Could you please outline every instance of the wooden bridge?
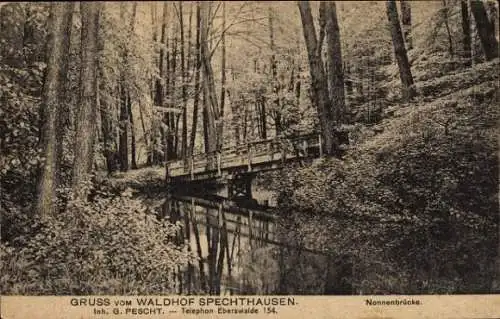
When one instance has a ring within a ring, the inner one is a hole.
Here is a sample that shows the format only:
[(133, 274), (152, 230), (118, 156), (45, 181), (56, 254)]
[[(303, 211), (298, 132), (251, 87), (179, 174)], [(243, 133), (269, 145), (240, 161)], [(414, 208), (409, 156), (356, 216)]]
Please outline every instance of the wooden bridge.
[(168, 184), (201, 183), (212, 181), (220, 183), (227, 182), (229, 198), (238, 197), (251, 198), (251, 180), (257, 173), (282, 168), (286, 163), (311, 158), (323, 156), (321, 134), (313, 133), (290, 138), (275, 138), (251, 142), (221, 149), (220, 151), (209, 153), (199, 153), (186, 160), (169, 161), (166, 165), (166, 178)]

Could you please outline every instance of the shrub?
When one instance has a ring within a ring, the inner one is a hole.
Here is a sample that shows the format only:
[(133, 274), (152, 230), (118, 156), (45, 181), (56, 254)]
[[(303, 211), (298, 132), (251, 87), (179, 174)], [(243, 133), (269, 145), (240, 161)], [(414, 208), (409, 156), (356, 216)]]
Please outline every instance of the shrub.
[[(187, 264), (192, 258), (184, 247), (173, 245), (173, 239), (179, 227), (159, 218), (154, 213), (147, 210), (140, 200), (132, 199), (125, 194), (118, 197), (111, 197), (100, 194), (95, 197), (93, 202), (70, 201), (65, 211), (56, 217), (40, 220), (33, 226), (38, 228), (36, 235), (30, 238), (18, 239), (15, 245), (4, 244), (0, 247), (3, 261), (0, 270), (2, 274), (0, 281), (3, 294), (137, 294), (159, 294), (171, 292), (173, 285), (173, 272)], [(24, 241), (23, 245), (18, 241)]]

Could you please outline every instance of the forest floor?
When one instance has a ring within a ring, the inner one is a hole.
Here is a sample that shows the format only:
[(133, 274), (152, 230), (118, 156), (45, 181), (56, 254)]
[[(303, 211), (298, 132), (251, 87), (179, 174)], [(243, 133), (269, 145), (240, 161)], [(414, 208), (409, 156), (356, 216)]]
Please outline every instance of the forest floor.
[(425, 78), (415, 83), (419, 95), (411, 103), (389, 103), (383, 106), (384, 111), (383, 119), (375, 125), (365, 128), (362, 139), (356, 140), (354, 144), (362, 144), (368, 146), (406, 127), (410, 131), (416, 122), (427, 122), (430, 127), (439, 127), (446, 130), (453, 128), (453, 119), (447, 109), (465, 107), (463, 103), (466, 97), (474, 96), (479, 98), (482, 94), (490, 95), (498, 89), (498, 76), (499, 58), (489, 62), (481, 63), (465, 70), (461, 69), (442, 74), (431, 79)]

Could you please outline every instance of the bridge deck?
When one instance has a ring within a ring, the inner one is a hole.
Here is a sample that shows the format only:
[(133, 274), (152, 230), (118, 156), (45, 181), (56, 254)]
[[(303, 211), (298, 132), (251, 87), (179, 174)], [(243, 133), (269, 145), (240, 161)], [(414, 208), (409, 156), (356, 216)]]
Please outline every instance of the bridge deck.
[(234, 174), (254, 173), (267, 170), (279, 169), (287, 162), (308, 158), (317, 157), (322, 155), (321, 141), (321, 135), (315, 134), (310, 134), (288, 139), (269, 139), (225, 148), (218, 152), (197, 154), (187, 160), (181, 160), (168, 162), (166, 166), (168, 179), (176, 181), (197, 181), (218, 178), (230, 178)]

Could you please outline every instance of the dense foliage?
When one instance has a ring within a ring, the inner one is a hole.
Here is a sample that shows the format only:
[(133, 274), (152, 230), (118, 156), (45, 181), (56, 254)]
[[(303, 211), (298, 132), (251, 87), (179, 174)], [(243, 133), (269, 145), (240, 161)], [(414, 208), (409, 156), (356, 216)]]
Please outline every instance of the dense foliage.
[(119, 196), (112, 196), (106, 193), (98, 194), (91, 204), (76, 201), (68, 203), (66, 211), (53, 219), (39, 220), (31, 226), (31, 232), (35, 232), (34, 236), (21, 236), (10, 244), (2, 244), (1, 284), (2, 293), (25, 294), (64, 294), (68, 295), (93, 294), (165, 294), (173, 291), (172, 274), (180, 267), (185, 266), (190, 259), (189, 254), (172, 243), (178, 227), (157, 217), (139, 200), (130, 198), (131, 193), (126, 191)]
[[(96, 179), (89, 187), (93, 195), (92, 200), (71, 200), (71, 172), (75, 106), (78, 102), (80, 63), (80, 40), (81, 22), (77, 14), (72, 26), (71, 56), (67, 80), (66, 111), (58, 115), (64, 117), (65, 135), (59, 137), (63, 144), (63, 156), (59, 174), (61, 183), (58, 189), (57, 212), (54, 216), (40, 216), (35, 213), (36, 188), (39, 172), (45, 161), (41, 154), (40, 128), (44, 118), (42, 112), (42, 96), (46, 66), (44, 51), (46, 44), (48, 5), (31, 3), (1, 4), (2, 21), (0, 71), (0, 144), (0, 199), (2, 230), (0, 283), (2, 294), (159, 294), (172, 292), (174, 283), (171, 274), (191, 260), (184, 246), (175, 245), (173, 239), (178, 227), (161, 219), (139, 199), (133, 199), (126, 193), (120, 194)], [(116, 53), (126, 45), (132, 53), (127, 67), (131, 96), (140, 96), (147, 73), (136, 72), (140, 64), (146, 65), (148, 48), (140, 45), (141, 41), (123, 37), (116, 33), (118, 18), (112, 10), (103, 16), (101, 33), (110, 40), (102, 49), (100, 58), (103, 68), (101, 93), (102, 105), (109, 105), (117, 96), (110, 82), (116, 78), (122, 63)], [(95, 152), (100, 154), (101, 148), (96, 146)]]

